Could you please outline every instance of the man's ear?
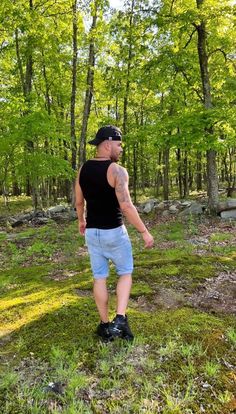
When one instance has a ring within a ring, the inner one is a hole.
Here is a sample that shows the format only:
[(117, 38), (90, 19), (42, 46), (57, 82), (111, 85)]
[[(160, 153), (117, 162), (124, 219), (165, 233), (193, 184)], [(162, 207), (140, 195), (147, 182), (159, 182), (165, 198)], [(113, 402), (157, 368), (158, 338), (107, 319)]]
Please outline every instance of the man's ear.
[(104, 142), (104, 148), (108, 151), (110, 151), (111, 147), (111, 141), (107, 140), (105, 141)]

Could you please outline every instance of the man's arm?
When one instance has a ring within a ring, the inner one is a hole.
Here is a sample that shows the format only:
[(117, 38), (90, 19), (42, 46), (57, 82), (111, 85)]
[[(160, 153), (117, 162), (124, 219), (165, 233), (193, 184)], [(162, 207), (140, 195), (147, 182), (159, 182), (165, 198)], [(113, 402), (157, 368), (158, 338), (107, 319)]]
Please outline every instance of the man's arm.
[(80, 171), (79, 172), (76, 179), (75, 188), (75, 196), (76, 200), (75, 203), (78, 219), (78, 221), (79, 231), (81, 235), (84, 235), (86, 226), (85, 213), (85, 202), (83, 194), (79, 183), (79, 179)]
[(149, 232), (140, 217), (131, 199), (128, 186), (128, 174), (126, 170), (122, 167), (114, 164), (113, 171), (112, 169), (114, 179), (115, 189), (116, 195), (122, 212), (130, 224), (132, 224), (142, 236), (145, 243), (145, 247), (149, 248), (153, 246), (154, 242), (152, 235)]

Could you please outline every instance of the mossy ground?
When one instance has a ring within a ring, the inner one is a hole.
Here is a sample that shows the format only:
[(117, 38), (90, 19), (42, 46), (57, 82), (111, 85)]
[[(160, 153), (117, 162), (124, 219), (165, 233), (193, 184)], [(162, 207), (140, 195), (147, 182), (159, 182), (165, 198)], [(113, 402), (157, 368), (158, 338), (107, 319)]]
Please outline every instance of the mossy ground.
[[(108, 344), (100, 343), (94, 333), (98, 320), (96, 308), (92, 296), (92, 281), (88, 257), (83, 238), (77, 234), (77, 223), (59, 225), (53, 222), (45, 226), (36, 228), (26, 227), (11, 229), (1, 233), (0, 315), (1, 347), (0, 356), (1, 370), (0, 393), (0, 412), (4, 414), (51, 413), (92, 413), (103, 414), (107, 413), (216, 414), (228, 414), (236, 411), (236, 359), (236, 321), (231, 311), (215, 313), (198, 308), (188, 301), (189, 297), (202, 289), (206, 279), (214, 281), (219, 273), (234, 274), (236, 265), (235, 244), (235, 227), (233, 223), (227, 224), (218, 221), (196, 222), (192, 219), (185, 222), (173, 220), (162, 222), (153, 217), (148, 219), (157, 245), (151, 250), (143, 250), (142, 243), (136, 232), (130, 227), (129, 232), (133, 241), (135, 261), (134, 281), (128, 315), (135, 337), (133, 345), (118, 340)], [(112, 266), (109, 281), (111, 318), (114, 314), (116, 275)]]

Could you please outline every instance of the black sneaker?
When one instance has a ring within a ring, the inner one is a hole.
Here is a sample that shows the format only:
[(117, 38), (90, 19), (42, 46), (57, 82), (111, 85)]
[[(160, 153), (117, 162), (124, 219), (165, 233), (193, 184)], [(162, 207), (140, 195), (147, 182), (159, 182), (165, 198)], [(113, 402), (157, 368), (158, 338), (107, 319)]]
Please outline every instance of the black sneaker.
[(134, 338), (134, 336), (131, 331), (129, 326), (128, 321), (127, 315), (123, 316), (124, 315), (117, 315), (110, 324), (109, 329), (110, 332), (113, 337), (119, 337), (129, 341), (132, 341)]
[(96, 332), (97, 334), (103, 341), (108, 342), (113, 340), (113, 337), (111, 333), (110, 332), (109, 327), (110, 323), (109, 322), (107, 323), (101, 322), (98, 326)]

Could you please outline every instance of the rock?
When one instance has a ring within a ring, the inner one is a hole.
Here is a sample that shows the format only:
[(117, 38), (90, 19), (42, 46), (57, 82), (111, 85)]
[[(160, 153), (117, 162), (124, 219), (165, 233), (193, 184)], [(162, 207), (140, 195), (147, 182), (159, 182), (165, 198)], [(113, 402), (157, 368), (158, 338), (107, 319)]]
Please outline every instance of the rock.
[(32, 218), (33, 214), (34, 213), (27, 213), (25, 214), (24, 214), (17, 216), (17, 219), (23, 221), (28, 221)]
[(18, 227), (24, 224), (25, 222), (25, 221), (12, 218), (10, 218), (9, 221), (11, 225), (12, 228)]
[(190, 207), (189, 208), (189, 209), (192, 214), (202, 214), (205, 210), (206, 208), (207, 207), (202, 204), (195, 202), (193, 203), (192, 203)]
[(227, 203), (226, 201), (222, 201), (218, 203), (217, 207), (217, 211), (219, 214), (222, 210), (223, 211), (227, 209)]
[(64, 223), (68, 221), (69, 221), (69, 217), (68, 214), (63, 214), (64, 213), (60, 214), (55, 214), (51, 216), (51, 220), (55, 221), (57, 223)]
[(73, 221), (78, 219), (77, 213), (76, 209), (70, 209), (68, 213), (68, 215), (69, 221)]
[(181, 201), (181, 206), (185, 208), (188, 207), (190, 207), (192, 203), (189, 201), (183, 201), (182, 203)]
[(46, 212), (42, 210), (35, 210), (32, 214), (32, 218), (45, 217), (46, 217)]
[(205, 206), (199, 203), (195, 202), (193, 202), (188, 208), (181, 211), (180, 216), (197, 215), (199, 215), (203, 213), (205, 209)]
[(171, 205), (173, 206), (170, 206), (169, 210), (171, 214), (175, 214), (179, 212), (178, 207), (177, 209), (176, 205)]
[(32, 224), (37, 225), (43, 225), (47, 224), (50, 220), (46, 217), (36, 217), (32, 219), (31, 222)]
[(227, 200), (227, 207), (230, 208), (236, 208), (236, 198), (232, 198), (232, 200)]
[(226, 210), (230, 210), (236, 208), (236, 199), (228, 199), (225, 201), (219, 202), (217, 208), (218, 212), (220, 212)]
[(220, 214), (221, 218), (226, 219), (236, 219), (236, 208), (234, 209), (222, 211), (221, 212)]
[(168, 217), (170, 214), (169, 210), (164, 210), (162, 213), (163, 218), (164, 217)]
[(163, 202), (159, 202), (161, 203), (157, 204), (156, 209), (159, 210), (164, 210), (165, 208), (165, 203)]
[(10, 217), (9, 220), (10, 223), (12, 228), (18, 227), (29, 222), (33, 217), (38, 216), (36, 215), (40, 213), (36, 211), (31, 213), (21, 214), (15, 217)]
[(190, 239), (188, 240), (189, 242), (190, 243), (197, 246), (200, 245), (207, 245), (209, 244), (209, 240), (206, 238), (202, 237), (198, 237), (194, 239)]
[(211, 388), (211, 385), (208, 383), (206, 382), (202, 384), (202, 388), (205, 389)]
[(57, 205), (59, 206), (51, 207), (47, 210), (48, 215), (49, 214), (50, 215), (58, 213), (66, 212), (68, 210), (65, 206), (61, 205)]
[(157, 200), (155, 199), (151, 199), (149, 200), (148, 201), (148, 202), (143, 203), (138, 206), (138, 211), (144, 213), (148, 214), (149, 213), (154, 209), (157, 203)]
[(148, 202), (145, 206), (143, 210), (143, 212), (147, 214), (151, 212), (154, 206), (151, 202)]
[(51, 382), (43, 389), (47, 392), (51, 392), (61, 395), (63, 395), (65, 387), (65, 384), (60, 382)]

